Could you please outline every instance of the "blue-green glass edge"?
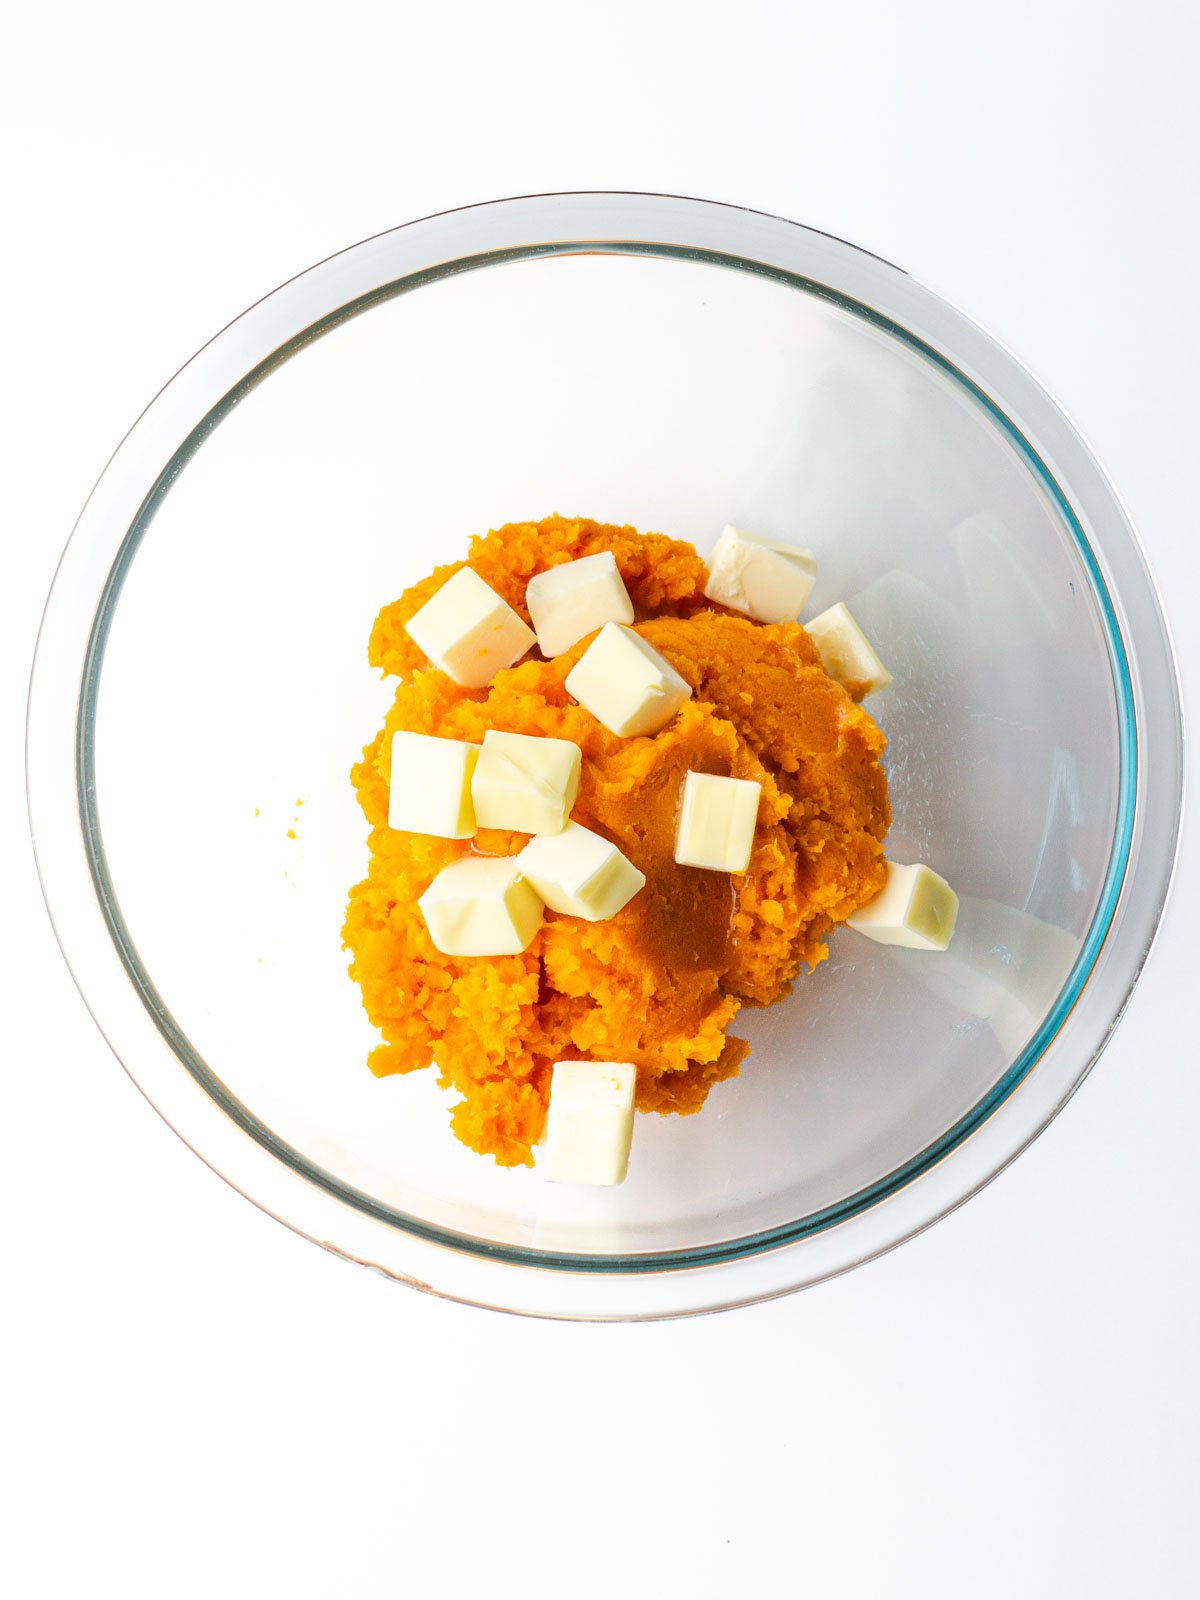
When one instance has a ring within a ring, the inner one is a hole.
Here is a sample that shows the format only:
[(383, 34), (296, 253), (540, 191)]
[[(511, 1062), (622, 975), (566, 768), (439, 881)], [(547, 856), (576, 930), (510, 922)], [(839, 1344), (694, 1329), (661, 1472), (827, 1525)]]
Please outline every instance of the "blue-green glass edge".
[[(271, 1154), (334, 1197), (377, 1219), (441, 1246), (516, 1265), (577, 1272), (649, 1272), (716, 1265), (791, 1244), (849, 1219), (892, 1195), (946, 1157), (986, 1121), (1025, 1078), (1063, 1024), (1082, 991), (1113, 920), (1129, 858), (1134, 822), (1138, 756), (1133, 696), (1125, 645), (1098, 561), (1063, 491), (1024, 435), (983, 390), (930, 345), (874, 309), (798, 273), (721, 252), (637, 241), (581, 240), (532, 245), (462, 257), (381, 285), (297, 333), (244, 375), (186, 436), (145, 496), (106, 577), (85, 651), (76, 727), (77, 798), (84, 848), (99, 906), (123, 966), (157, 1028), (183, 1066), (231, 1120)], [(108, 868), (97, 809), (95, 773), (95, 722), (100, 674), (115, 607), (132, 561), (164, 497), (199, 447), (241, 400), (306, 345), (384, 301), (463, 272), (522, 260), (597, 251), (671, 258), (753, 273), (825, 300), (895, 337), (949, 375), (996, 421), (1047, 492), (1074, 539), (1098, 605), (1116, 687), (1120, 771), (1113, 848), (1096, 911), (1079, 954), (1053, 1008), (1007, 1072), (978, 1104), (928, 1147), (882, 1179), (794, 1223), (710, 1246), (632, 1256), (582, 1255), (503, 1245), (442, 1229), (384, 1205), (319, 1168), (277, 1136), (226, 1089), (183, 1034), (141, 962), (122, 914)]]

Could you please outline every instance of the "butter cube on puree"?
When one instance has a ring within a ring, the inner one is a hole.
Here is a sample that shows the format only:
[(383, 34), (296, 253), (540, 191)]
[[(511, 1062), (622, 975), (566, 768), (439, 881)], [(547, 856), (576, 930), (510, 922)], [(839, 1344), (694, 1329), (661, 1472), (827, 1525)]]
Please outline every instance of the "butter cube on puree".
[(443, 868), (417, 902), (434, 945), (443, 954), (460, 957), (516, 955), (527, 949), (543, 921), (543, 904), (533, 887), (522, 876), (515, 857), (467, 856)]
[(607, 622), (630, 623), (634, 620), (634, 608), (610, 550), (551, 567), (532, 578), (527, 586), (525, 599), (537, 634), (538, 647), (546, 657), (562, 655), (581, 639)]
[(870, 642), (844, 603), (839, 602), (805, 624), (804, 629), (816, 646), (826, 673), (841, 684), (856, 698), (886, 687), (892, 680), (892, 675), (884, 666)]
[(888, 861), (887, 883), (882, 893), (847, 919), (849, 926), (880, 943), (917, 949), (942, 950), (947, 948), (955, 927), (958, 907), (957, 896), (945, 880), (923, 864), (902, 865)]
[(388, 828), (452, 839), (471, 838), (477, 830), (471, 794), (471, 781), (480, 745), (413, 732), (399, 730), (392, 734)]
[(563, 681), (567, 691), (609, 730), (622, 738), (653, 733), (667, 724), (691, 695), (691, 687), (660, 654), (637, 633), (614, 622), (606, 623)]
[(594, 922), (615, 916), (645, 884), (646, 878), (609, 840), (570, 820), (561, 833), (534, 838), (517, 856), (520, 867), (546, 905), (553, 911)]
[(584, 1061), (560, 1061), (553, 1067), (546, 1127), (547, 1179), (553, 1183), (612, 1185), (621, 1183), (626, 1176), (633, 1126), (636, 1069), (632, 1064)]
[(718, 539), (708, 560), (709, 576), (704, 592), (707, 598), (758, 620), (773, 623), (795, 618), (806, 603), (816, 580), (817, 562), (813, 552), (787, 543), (765, 538), (728, 525)]
[(675, 858), (678, 863), (707, 869), (739, 873), (745, 872), (750, 860), (761, 790), (757, 782), (729, 777), (688, 771), (684, 779), (676, 830)]
[(530, 649), (536, 637), (520, 617), (471, 567), (462, 567), (406, 622), (407, 633), (433, 664), (462, 686), (476, 688), (485, 687), (499, 670), (510, 666)]
[(490, 729), (485, 734), (472, 779), (472, 796), (477, 826), (536, 834), (555, 834), (562, 831), (578, 793), (581, 773), (581, 752), (579, 746), (568, 740), (517, 734)]

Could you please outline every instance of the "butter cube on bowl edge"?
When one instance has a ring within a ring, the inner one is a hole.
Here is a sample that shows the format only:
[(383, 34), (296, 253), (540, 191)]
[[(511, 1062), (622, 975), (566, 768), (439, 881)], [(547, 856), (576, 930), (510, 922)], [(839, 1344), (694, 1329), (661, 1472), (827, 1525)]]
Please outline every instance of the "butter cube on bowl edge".
[(636, 1067), (629, 1063), (563, 1060), (553, 1066), (546, 1130), (546, 1175), (548, 1182), (612, 1186), (621, 1183), (626, 1176), (633, 1128)]
[(946, 950), (953, 934), (958, 910), (957, 896), (946, 880), (922, 863), (905, 865), (888, 861), (888, 882), (879, 896), (847, 918), (847, 925), (879, 943), (923, 950)]
[(865, 634), (843, 601), (837, 603), (802, 625), (816, 647), (826, 673), (853, 694), (858, 689), (864, 695), (887, 687), (892, 681), (892, 675), (884, 665)]
[(771, 540), (727, 524), (708, 558), (709, 577), (704, 592), (708, 599), (763, 622), (774, 623), (796, 618), (807, 602), (816, 580), (817, 561), (813, 551), (783, 541)]

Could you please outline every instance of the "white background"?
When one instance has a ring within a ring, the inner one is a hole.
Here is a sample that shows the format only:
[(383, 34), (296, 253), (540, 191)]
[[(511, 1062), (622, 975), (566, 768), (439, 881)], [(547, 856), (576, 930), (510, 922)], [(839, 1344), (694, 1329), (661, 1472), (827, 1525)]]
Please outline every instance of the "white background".
[(5, 199), (0, 744), (4, 984), (5, 1451), (11, 1467), (0, 1580), (13, 1596), (558, 1596), (807, 1594), (826, 1600), (1190, 1596), (1196, 1592), (1200, 1170), (1194, 1025), (1196, 844), (1188, 842), (1160, 944), (1118, 1037), (1069, 1109), (1015, 1167), (963, 1210), (888, 1258), (803, 1296), (720, 1317), (669, 1325), (572, 1327), (502, 1318), (421, 1297), (323, 1254), (256, 1211), (191, 1156), (142, 1100), (96, 1033), (59, 957), (36, 887), (20, 780), (25, 680), (45, 589), (78, 509), (120, 435), (151, 395), (212, 332), (283, 278), (355, 239), (432, 210), (523, 191), (612, 187), (684, 192), (776, 211), (846, 237), (906, 267), (978, 318), (1030, 365), (1082, 426), (1125, 496), (1166, 592), (1190, 700), (1200, 688), (1195, 496), (1200, 33), (1181, 0), (850, 3), (554, 3), (130, 4), (25, 6), (6, 23), (0, 101)]

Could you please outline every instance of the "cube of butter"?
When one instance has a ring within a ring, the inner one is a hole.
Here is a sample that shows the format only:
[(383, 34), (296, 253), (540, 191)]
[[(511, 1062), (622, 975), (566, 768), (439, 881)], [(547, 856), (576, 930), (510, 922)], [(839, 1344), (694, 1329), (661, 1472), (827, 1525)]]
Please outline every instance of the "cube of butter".
[(848, 925), (880, 943), (924, 950), (946, 950), (954, 930), (958, 908), (957, 896), (946, 881), (924, 864), (903, 865), (889, 862), (887, 884), (879, 896), (847, 919)]
[(892, 675), (884, 666), (867, 638), (844, 603), (839, 602), (805, 624), (804, 628), (816, 646), (826, 673), (853, 693), (860, 695), (884, 688), (892, 682)]
[(689, 771), (685, 775), (676, 827), (675, 859), (678, 863), (713, 870), (741, 873), (747, 869), (752, 848), (761, 790), (757, 782)]
[(533, 838), (516, 857), (521, 869), (550, 910), (589, 921), (598, 921), (614, 916), (644, 885), (647, 879), (609, 840), (570, 820), (561, 833)]
[(470, 567), (462, 567), (408, 620), (406, 631), (433, 664), (462, 686), (477, 688), (486, 686), (497, 671), (510, 666), (534, 644), (535, 636), (517, 613)]
[(797, 617), (809, 596), (816, 580), (817, 562), (813, 552), (785, 542), (767, 539), (727, 525), (718, 539), (708, 560), (709, 578), (704, 593), (711, 600), (764, 622), (777, 622)]
[(634, 620), (634, 608), (610, 550), (549, 568), (531, 579), (526, 590), (526, 603), (536, 630), (538, 646), (545, 656), (554, 657), (564, 653), (582, 638), (607, 622), (630, 623)]
[(616, 1185), (626, 1177), (633, 1125), (636, 1068), (628, 1063), (560, 1061), (553, 1067), (546, 1131), (548, 1181), (555, 1183)]
[(488, 729), (472, 776), (472, 794), (477, 826), (538, 834), (556, 834), (563, 829), (578, 793), (581, 771), (581, 750), (571, 741), (548, 737), (530, 736)]
[(612, 622), (606, 623), (563, 681), (568, 692), (614, 734), (625, 737), (654, 733), (667, 724), (692, 693), (691, 687), (652, 646), (630, 629)]
[(463, 957), (519, 954), (529, 946), (543, 920), (543, 902), (521, 873), (515, 857), (466, 856), (442, 869), (417, 902), (434, 945), (444, 954)]
[(471, 795), (471, 781), (480, 745), (398, 729), (392, 736), (388, 824), (389, 828), (453, 839), (471, 838), (477, 830)]

